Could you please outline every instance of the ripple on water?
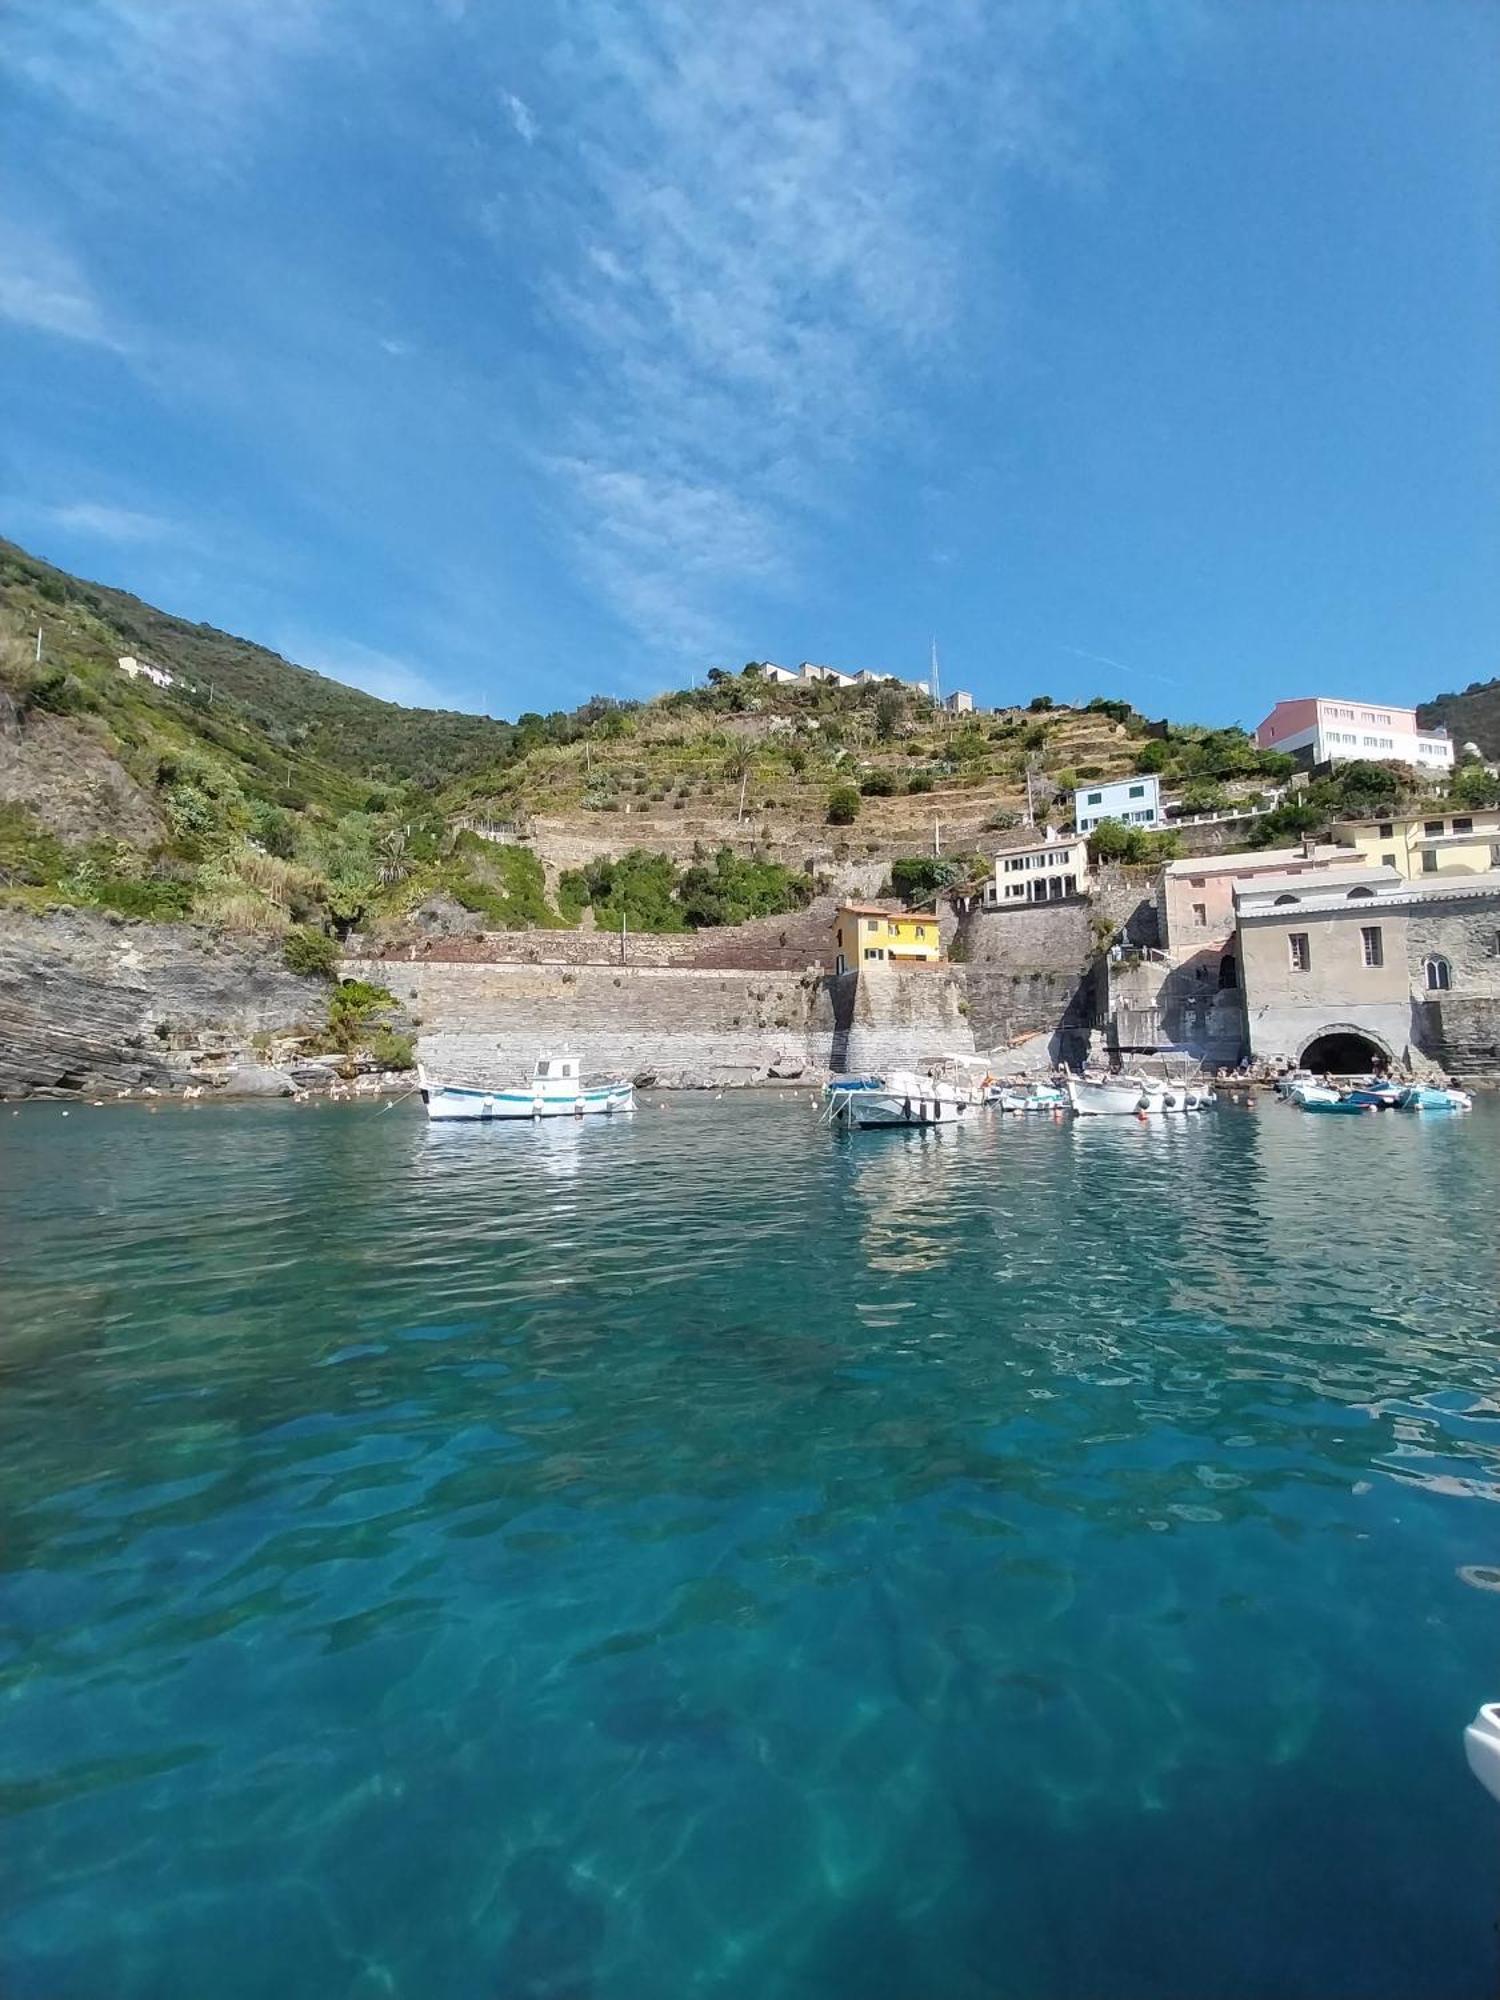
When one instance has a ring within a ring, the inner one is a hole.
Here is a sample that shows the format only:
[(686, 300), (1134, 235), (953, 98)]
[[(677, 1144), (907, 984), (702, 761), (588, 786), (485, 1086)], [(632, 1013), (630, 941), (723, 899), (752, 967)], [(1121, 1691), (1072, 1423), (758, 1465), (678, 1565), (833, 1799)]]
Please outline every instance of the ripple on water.
[(1469, 1992), (1489, 1978), (1488, 1804), (1461, 1772), (1456, 1731), (1495, 1686), (1500, 1384), (1500, 1119), (1305, 1121), (1277, 1106), (1189, 1121), (984, 1122), (960, 1135), (829, 1135), (806, 1102), (683, 1102), (605, 1127), (431, 1132), (405, 1110), (263, 1106), (16, 1119), (0, 1164), (3, 1336), (0, 1803), (11, 1835), (0, 1988), (22, 2000), (106, 1992), (120, 2000), (385, 1995), (624, 2000), (698, 1991), (759, 1999)]

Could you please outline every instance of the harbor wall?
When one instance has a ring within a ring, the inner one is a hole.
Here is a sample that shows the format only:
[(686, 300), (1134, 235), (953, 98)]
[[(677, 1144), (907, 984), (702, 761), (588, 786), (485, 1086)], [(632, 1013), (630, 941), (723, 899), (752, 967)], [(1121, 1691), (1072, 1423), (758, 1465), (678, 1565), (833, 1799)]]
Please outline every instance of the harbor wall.
[(835, 980), (819, 971), (789, 972), (676, 967), (533, 964), (439, 960), (349, 959), (341, 967), (342, 976), (364, 978), (387, 987), (417, 1024), (419, 1059), (445, 1080), (503, 1081), (528, 1075), (539, 1053), (575, 1053), (589, 1073), (623, 1074), (669, 1087), (713, 1087), (805, 1078), (818, 1081), (833, 1067), (836, 1034)]
[(909, 966), (869, 965), (827, 981), (834, 1007), (836, 1032), (832, 1053), (834, 1069), (855, 1074), (921, 1064), (935, 1056), (975, 1053), (966, 968), (942, 964)]
[(1087, 1053), (1098, 1010), (1094, 919), (1101, 914), (1090, 900), (1079, 899), (1022, 908), (974, 909), (960, 922), (955, 946), (964, 970), (968, 1023), (977, 1049), (996, 1052), (997, 1067), (1045, 1069), (1058, 1060), (1077, 1063)]

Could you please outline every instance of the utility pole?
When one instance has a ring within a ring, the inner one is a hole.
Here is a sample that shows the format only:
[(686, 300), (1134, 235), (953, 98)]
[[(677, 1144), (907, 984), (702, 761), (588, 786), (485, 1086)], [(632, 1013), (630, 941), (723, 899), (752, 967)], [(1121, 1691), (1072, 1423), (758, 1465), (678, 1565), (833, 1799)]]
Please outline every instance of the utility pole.
[(935, 857), (941, 856), (941, 844), (940, 821), (936, 818), (933, 823), (933, 853)]
[(737, 816), (739, 822), (743, 821), (744, 816), (746, 792), (748, 784), (749, 770), (748, 764), (742, 775), (742, 779)]
[(35, 653), (35, 664), (40, 665), (42, 657), (43, 631), (40, 625), (36, 632)]
[(622, 907), (621, 916), (620, 949), (620, 962), (623, 967), (626, 962), (626, 914)]
[(1026, 823), (1028, 827), (1035, 827), (1032, 785), (1032, 770), (1028, 760), (1025, 771), (1027, 800), (1026, 815)]

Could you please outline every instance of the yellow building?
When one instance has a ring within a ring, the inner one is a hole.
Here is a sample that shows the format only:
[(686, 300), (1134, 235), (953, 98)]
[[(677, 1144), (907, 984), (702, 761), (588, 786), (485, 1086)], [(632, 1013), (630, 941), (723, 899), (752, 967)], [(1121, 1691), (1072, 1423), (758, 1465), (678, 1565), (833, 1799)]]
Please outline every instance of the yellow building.
[(903, 912), (872, 903), (845, 903), (837, 911), (834, 930), (835, 971), (841, 973), (873, 963), (938, 963), (942, 955), (939, 922), (935, 913)]
[(1436, 875), (1474, 874), (1500, 869), (1500, 808), (1478, 808), (1458, 811), (1436, 805), (1421, 814), (1346, 822), (1334, 829), (1334, 839), (1342, 846), (1354, 848), (1368, 865), (1394, 867), (1405, 881), (1418, 881)]

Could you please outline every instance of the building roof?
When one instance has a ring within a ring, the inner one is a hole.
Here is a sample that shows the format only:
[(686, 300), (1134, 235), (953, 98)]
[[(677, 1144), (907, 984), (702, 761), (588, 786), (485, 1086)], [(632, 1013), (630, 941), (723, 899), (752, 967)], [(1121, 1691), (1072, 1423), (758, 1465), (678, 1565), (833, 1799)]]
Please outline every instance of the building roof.
[(1304, 877), (1297, 905), (1277, 905), (1261, 884), (1243, 901), (1236, 899), (1240, 920), (1294, 918), (1298, 913), (1422, 906), (1438, 902), (1500, 899), (1500, 870), (1468, 874), (1458, 873), (1428, 877), (1419, 882), (1403, 880), (1394, 870), (1385, 870), (1370, 897), (1349, 901), (1347, 886), (1334, 887), (1325, 880), (1309, 888)]
[(1440, 802), (1433, 801), (1421, 810), (1411, 808), (1355, 818), (1343, 818), (1336, 823), (1340, 826), (1355, 829), (1378, 827), (1382, 825), (1405, 826), (1438, 818), (1466, 817), (1478, 821), (1488, 815), (1500, 814), (1500, 807), (1455, 807), (1451, 799)]
[(1344, 895), (1350, 888), (1395, 883), (1402, 880), (1397, 870), (1389, 865), (1356, 864), (1333, 871), (1319, 871), (1314, 874), (1283, 872), (1263, 876), (1236, 894), (1255, 899), (1280, 894), (1308, 895), (1329, 894), (1337, 897)]
[(1008, 856), (1058, 850), (1070, 850), (1086, 843), (1088, 836), (1081, 834), (1063, 834), (1052, 832), (1038, 838), (1032, 838), (1007, 847), (993, 849), (996, 860)]
[(1360, 866), (1356, 851), (1331, 843), (1316, 845), (1310, 856), (1301, 848), (1267, 849), (1205, 855), (1174, 860), (1165, 864), (1165, 874), (1174, 878), (1220, 873), (1258, 873), (1283, 870), (1300, 864), (1324, 864), (1332, 860), (1347, 860), (1351, 866)]
[(838, 904), (838, 914), (846, 913), (884, 917), (889, 919), (910, 918), (914, 920), (931, 921), (934, 912), (906, 910), (900, 907), (870, 902), (845, 901)]

